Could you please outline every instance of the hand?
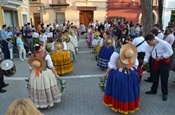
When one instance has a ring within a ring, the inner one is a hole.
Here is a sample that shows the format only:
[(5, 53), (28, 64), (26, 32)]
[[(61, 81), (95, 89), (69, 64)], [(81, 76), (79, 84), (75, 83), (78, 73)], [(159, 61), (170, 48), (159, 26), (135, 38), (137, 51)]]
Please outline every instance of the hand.
[(55, 75), (55, 76), (58, 80), (60, 77), (59, 75)]
[(105, 72), (104, 77), (107, 77), (108, 73), (106, 73)]
[(159, 55), (157, 58), (156, 56), (156, 61), (158, 61), (162, 59), (161, 55), (160, 57)]

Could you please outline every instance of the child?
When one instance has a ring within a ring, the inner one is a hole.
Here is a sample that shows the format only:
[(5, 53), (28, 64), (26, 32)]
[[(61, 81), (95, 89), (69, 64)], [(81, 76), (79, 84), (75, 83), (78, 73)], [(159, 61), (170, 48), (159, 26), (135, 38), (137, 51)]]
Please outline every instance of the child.
[[(21, 33), (17, 33), (17, 41), (16, 41), (18, 49), (19, 49), (19, 57), (21, 61), (24, 61), (24, 59), (28, 59), (26, 57), (26, 51), (24, 47), (24, 44), (21, 37), (22, 37), (22, 34)], [(22, 55), (23, 53), (23, 57), (22, 59)]]
[(9, 50), (10, 54), (10, 59), (13, 59), (13, 43), (12, 45), (11, 40), (9, 40), (8, 45)]

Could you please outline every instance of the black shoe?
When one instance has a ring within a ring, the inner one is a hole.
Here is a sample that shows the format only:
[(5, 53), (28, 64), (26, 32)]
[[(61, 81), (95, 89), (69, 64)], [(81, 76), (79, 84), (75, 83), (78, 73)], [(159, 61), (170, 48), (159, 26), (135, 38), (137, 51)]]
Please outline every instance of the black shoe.
[(145, 79), (146, 82), (153, 82), (153, 81), (149, 79)]
[(156, 94), (158, 92), (154, 92), (151, 90), (144, 93), (147, 94)]
[(166, 101), (167, 99), (167, 95), (163, 95), (162, 98), (163, 101)]
[(0, 93), (5, 93), (6, 91), (7, 90), (1, 89), (0, 88)]
[(4, 84), (2, 88), (9, 86), (9, 84)]

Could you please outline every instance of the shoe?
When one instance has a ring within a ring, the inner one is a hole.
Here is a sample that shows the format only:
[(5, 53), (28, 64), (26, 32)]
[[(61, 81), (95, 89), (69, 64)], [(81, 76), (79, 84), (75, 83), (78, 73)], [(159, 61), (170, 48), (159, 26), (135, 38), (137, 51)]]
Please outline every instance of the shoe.
[(154, 81), (150, 80), (150, 78), (144, 80), (147, 82), (152, 82)]
[(19, 60), (23, 61), (25, 60), (21, 59)]
[(167, 99), (167, 95), (163, 95), (162, 98), (163, 101), (166, 101)]
[(9, 86), (9, 84), (4, 84), (2, 88)]
[(7, 90), (1, 89), (0, 88), (0, 93), (5, 93), (6, 91)]
[(156, 94), (158, 92), (154, 92), (151, 90), (144, 93), (147, 94)]
[(27, 60), (29, 58), (24, 58), (24, 60)]

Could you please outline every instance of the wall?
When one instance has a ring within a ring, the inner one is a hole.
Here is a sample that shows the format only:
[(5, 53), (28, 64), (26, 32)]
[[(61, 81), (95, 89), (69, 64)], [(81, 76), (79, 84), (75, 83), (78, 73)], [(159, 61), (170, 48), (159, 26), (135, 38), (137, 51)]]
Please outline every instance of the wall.
[(3, 17), (1, 3), (0, 5), (0, 17), (1, 15), (0, 22), (0, 28), (1, 30), (3, 23), (4, 25)]

